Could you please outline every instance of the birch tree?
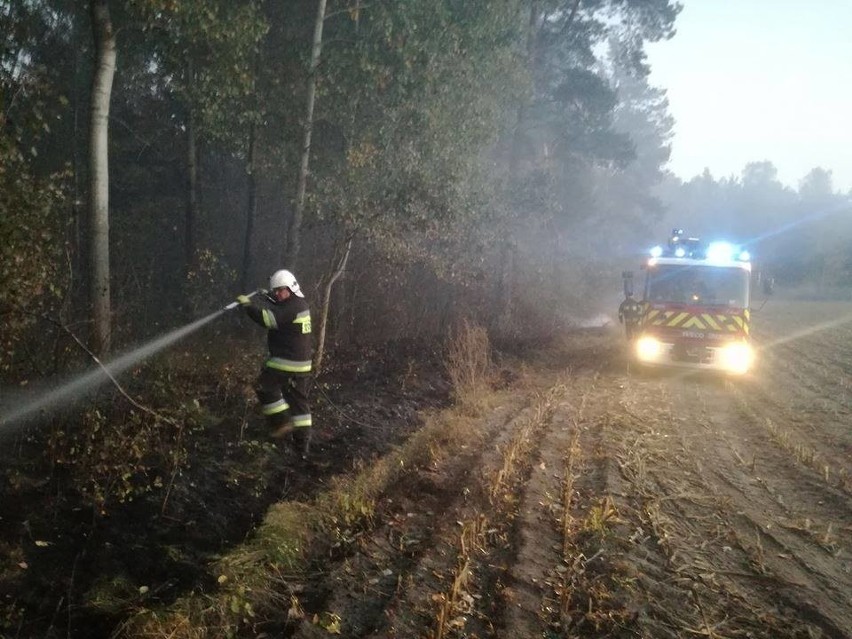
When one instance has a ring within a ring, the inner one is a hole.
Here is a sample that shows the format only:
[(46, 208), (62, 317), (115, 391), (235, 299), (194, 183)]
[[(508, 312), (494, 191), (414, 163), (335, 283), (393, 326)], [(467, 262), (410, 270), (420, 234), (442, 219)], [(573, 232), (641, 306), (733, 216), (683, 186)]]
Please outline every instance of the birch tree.
[(282, 262), (288, 268), (295, 268), (300, 250), (300, 239), (310, 161), (311, 144), (314, 116), (314, 107), (318, 73), (322, 50), (323, 25), (325, 20), (326, 6), (326, 0), (318, 0), (307, 86), (303, 140), (294, 209), (292, 216), (288, 225), (285, 250)]
[(109, 351), (111, 338), (111, 325), (109, 239), (109, 154), (108, 150), (110, 101), (116, 65), (116, 37), (110, 15), (108, 0), (91, 0), (90, 7), (94, 40), (95, 68), (91, 90), (89, 164), (89, 291), (93, 325), (93, 352), (102, 355)]

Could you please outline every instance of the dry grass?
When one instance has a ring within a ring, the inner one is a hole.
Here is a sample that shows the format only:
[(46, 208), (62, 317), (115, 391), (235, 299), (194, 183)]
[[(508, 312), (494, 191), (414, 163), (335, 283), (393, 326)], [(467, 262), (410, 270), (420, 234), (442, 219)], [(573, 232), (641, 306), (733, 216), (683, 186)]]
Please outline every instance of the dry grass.
[(492, 535), (497, 530), (508, 530), (516, 501), (514, 492), (527, 464), (536, 436), (550, 421), (556, 404), (566, 391), (564, 384), (558, 384), (539, 397), (531, 408), (531, 415), (518, 424), (513, 437), (501, 451), (500, 465), (493, 473), (484, 473), (485, 491), (489, 496), (494, 509), (489, 512), (492, 522), (482, 513), (478, 512), (461, 523), (462, 530), (456, 543), (457, 564), (452, 576), (452, 582), (447, 590), (433, 595), (432, 599), (438, 605), (435, 613), (433, 639), (442, 639), (455, 630), (463, 634), (465, 622), (463, 615), (469, 613), (474, 602), (477, 585), (474, 580), (474, 570), (477, 560), (475, 554), (489, 551), (489, 533), (495, 539), (501, 539), (502, 535)]
[(462, 524), (462, 530), (459, 536), (458, 545), (459, 551), (458, 564), (453, 574), (452, 585), (447, 593), (441, 593), (433, 596), (433, 600), (438, 603), (435, 624), (434, 639), (443, 639), (450, 627), (464, 627), (464, 621), (457, 616), (469, 612), (473, 599), (469, 592), (472, 586), (473, 576), (472, 568), (474, 559), (473, 553), (486, 547), (486, 531), (488, 527), (488, 521), (484, 515), (480, 514)]
[(557, 401), (568, 391), (564, 384), (557, 384), (551, 388), (536, 401), (532, 408), (532, 415), (519, 425), (514, 436), (502, 451), (502, 465), (490, 481), (489, 492), (493, 502), (499, 501), (499, 496), (511, 490), (511, 486), (520, 472), (519, 467), (522, 462), (527, 459), (529, 453), (533, 446), (534, 435), (539, 431), (544, 428), (551, 418)]
[(625, 523), (625, 521), (619, 517), (618, 511), (612, 498), (609, 494), (600, 499), (598, 503), (590, 508), (583, 525), (583, 531), (593, 533), (601, 537), (605, 536), (612, 526), (619, 523)]
[(447, 354), (447, 370), (452, 385), (455, 402), (464, 411), (473, 415), (481, 414), (484, 399), (489, 393), (489, 375), (492, 364), (490, 341), (485, 329), (464, 320), (455, 333), (449, 344)]
[(793, 455), (797, 462), (819, 473), (827, 484), (832, 484), (845, 491), (850, 491), (850, 482), (848, 474), (845, 469), (836, 470), (820, 456), (814, 448), (798, 440), (794, 434), (787, 430), (780, 427), (771, 419), (767, 417), (762, 419), (756, 419), (757, 422), (764, 426), (776, 443), (783, 449)]
[[(577, 501), (577, 480), (582, 478), (590, 462), (589, 455), (596, 455), (595, 451), (584, 450), (581, 440), (581, 431), (610, 428), (609, 419), (591, 418), (585, 415), (593, 385), (580, 396), (571, 418), (573, 434), (563, 458), (565, 473), (562, 483), (560, 526), (562, 541), (562, 562), (555, 570), (554, 591), (558, 600), (558, 608), (551, 612), (551, 623), (564, 631), (570, 630), (569, 636), (579, 636), (583, 633), (605, 634), (613, 628), (623, 626), (631, 613), (616, 599), (614, 582), (625, 577), (619, 574), (600, 573), (600, 562), (608, 560), (611, 550), (606, 540), (616, 525), (625, 523), (620, 515), (612, 496), (605, 494), (592, 502)], [(632, 458), (632, 471), (643, 472), (644, 464), (637, 458)]]
[(571, 550), (570, 546), (571, 532), (574, 525), (574, 521), (571, 513), (574, 500), (575, 483), (578, 472), (577, 468), (581, 451), (578, 432), (575, 425), (575, 430), (569, 447), (564, 458), (565, 475), (562, 486), (562, 502), (561, 529), (563, 541), (563, 557), (568, 557)]

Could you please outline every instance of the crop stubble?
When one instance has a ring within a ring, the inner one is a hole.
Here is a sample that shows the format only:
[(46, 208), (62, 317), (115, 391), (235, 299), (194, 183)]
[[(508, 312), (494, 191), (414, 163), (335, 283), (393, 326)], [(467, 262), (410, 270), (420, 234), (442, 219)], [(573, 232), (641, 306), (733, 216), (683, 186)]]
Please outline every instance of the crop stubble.
[[(849, 362), (844, 359), (852, 339), (852, 325), (836, 322), (852, 305), (820, 305), (775, 301), (776, 314), (767, 309), (755, 318), (762, 362), (753, 379), (731, 382), (678, 375), (647, 377), (629, 375), (619, 334), (593, 330), (566, 344), (562, 370), (537, 370), (534, 381), (515, 392), (515, 408), (483, 419), (482, 450), (465, 452), (462, 464), (446, 462), (389, 496), (383, 520), (359, 542), (359, 551), (328, 570), (326, 608), (341, 616), (346, 636), (403, 637), (847, 637), (852, 636), (852, 496), (849, 483)], [(314, 629), (306, 622), (295, 634), (309, 637)], [(835, 321), (822, 331), (808, 332), (807, 327)]]

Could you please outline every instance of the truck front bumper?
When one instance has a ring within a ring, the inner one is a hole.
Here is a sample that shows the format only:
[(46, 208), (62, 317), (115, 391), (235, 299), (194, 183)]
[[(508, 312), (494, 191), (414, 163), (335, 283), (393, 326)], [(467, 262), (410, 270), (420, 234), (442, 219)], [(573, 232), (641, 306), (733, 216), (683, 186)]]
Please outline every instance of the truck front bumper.
[(717, 345), (706, 345), (702, 343), (686, 342), (669, 342), (652, 335), (644, 334), (635, 341), (633, 356), (641, 363), (646, 365), (720, 371), (740, 376), (750, 370), (754, 362), (754, 350), (747, 341), (731, 341)]

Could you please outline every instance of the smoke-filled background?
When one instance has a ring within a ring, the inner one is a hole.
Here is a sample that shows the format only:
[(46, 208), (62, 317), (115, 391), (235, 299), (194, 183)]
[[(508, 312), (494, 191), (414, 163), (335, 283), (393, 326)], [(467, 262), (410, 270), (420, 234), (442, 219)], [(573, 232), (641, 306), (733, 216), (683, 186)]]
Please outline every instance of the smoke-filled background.
[(0, 310), (3, 322), (0, 377), (6, 384), (60, 371), (70, 363), (69, 329), (101, 354), (131, 346), (221, 307), (239, 293), (263, 286), (271, 272), (286, 265), (294, 270), (319, 316), (327, 308), (326, 338), (330, 346), (439, 336), (460, 317), (470, 317), (505, 339), (535, 339), (614, 308), (619, 299), (621, 269), (636, 267), (643, 251), (678, 225), (689, 233), (747, 243), (761, 270), (772, 274), (781, 291), (811, 296), (848, 298), (852, 289), (852, 224), (848, 196), (835, 191), (828, 168), (813, 168), (795, 189), (782, 184), (771, 161), (747, 164), (740, 175), (717, 180), (707, 173), (685, 182), (666, 172), (674, 124), (663, 87), (651, 87), (645, 45), (672, 37), (680, 6), (670, 0), (416, 0), (409, 2), (216, 0), (0, 1), (0, 96)]

